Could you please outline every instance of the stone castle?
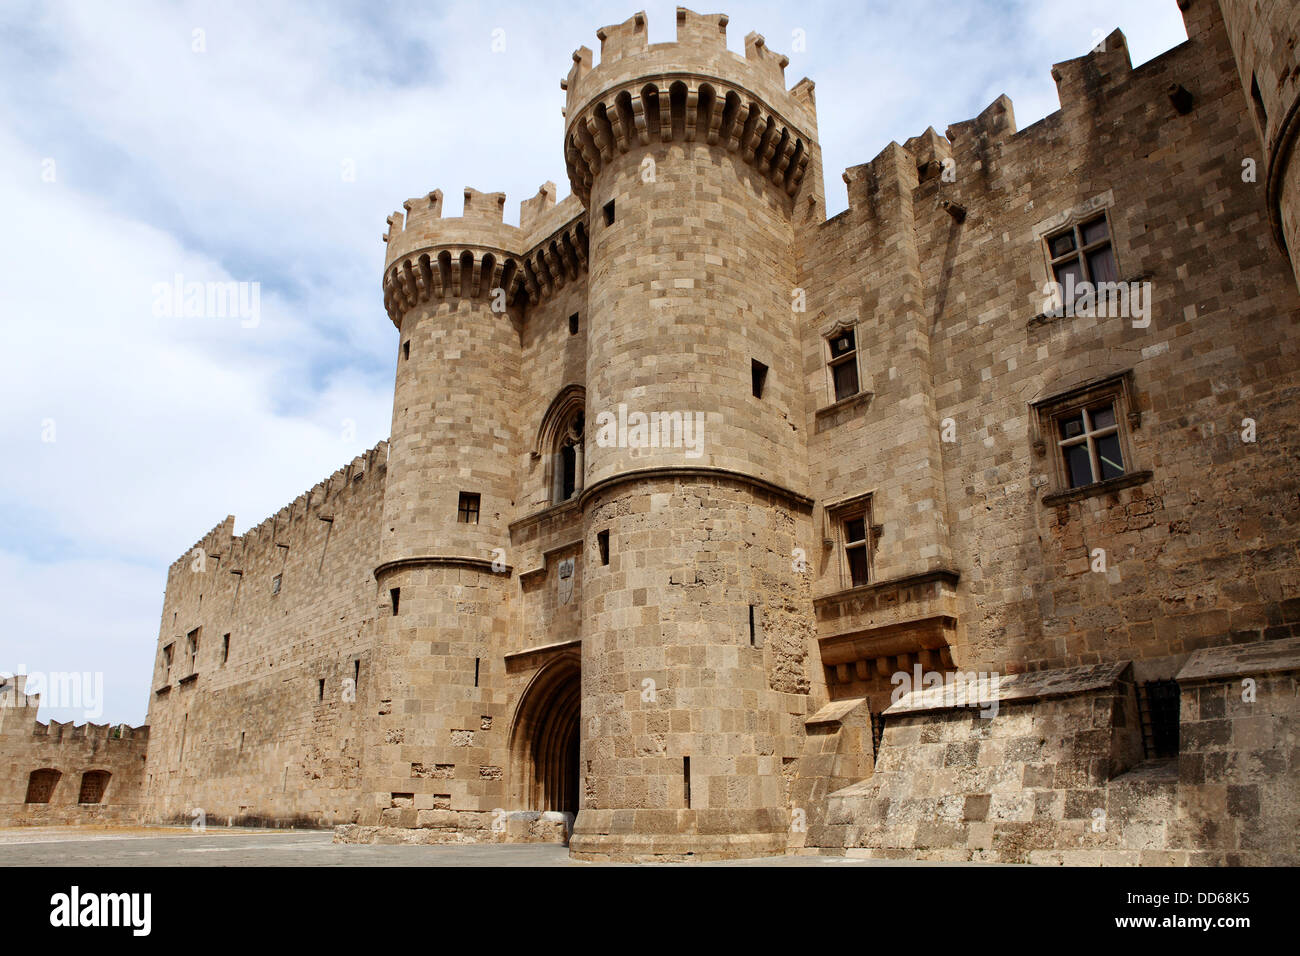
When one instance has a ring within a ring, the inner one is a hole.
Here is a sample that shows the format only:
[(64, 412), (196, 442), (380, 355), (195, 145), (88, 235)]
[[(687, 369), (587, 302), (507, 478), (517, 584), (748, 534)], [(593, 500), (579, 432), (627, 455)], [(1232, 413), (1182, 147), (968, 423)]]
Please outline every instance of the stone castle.
[[(554, 183), (521, 204), (518, 227), (503, 223), (504, 194), (465, 189), (463, 217), (442, 218), (440, 191), (408, 201), (388, 222), (382, 298), (398, 334), (392, 436), (241, 537), (228, 517), (169, 569), (147, 722), (115, 800), (145, 822), (335, 826), (340, 842), (563, 841), (582, 860), (681, 860), (791, 853), (1064, 863), (1297, 863), (1300, 826), (1300, 150), (1300, 5), (1229, 0), (1179, 0), (1189, 40), (1135, 70), (1118, 30), (1086, 55), (1052, 67), (1062, 108), (1019, 132), (1006, 97), (941, 135), (930, 129), (845, 172), (850, 208), (827, 220), (813, 82), (786, 83), (786, 59), (751, 32), (743, 57), (726, 49), (727, 17), (677, 9), (677, 42), (648, 45), (645, 15), (599, 30), (600, 56), (580, 47), (566, 78), (564, 153), (572, 194), (557, 204)], [(71, 783), (32, 790), (29, 775), (49, 768), (73, 781), (95, 761), (32, 749), (30, 708), (0, 727), (9, 780), (0, 811), (22, 822), (86, 809)]]

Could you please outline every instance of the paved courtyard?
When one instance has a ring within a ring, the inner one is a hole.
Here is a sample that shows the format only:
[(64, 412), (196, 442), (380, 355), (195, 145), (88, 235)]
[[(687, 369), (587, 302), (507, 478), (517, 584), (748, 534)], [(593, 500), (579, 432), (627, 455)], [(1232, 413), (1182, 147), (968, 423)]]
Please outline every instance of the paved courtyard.
[[(533, 844), (476, 844), (435, 846), (391, 845), (346, 845), (333, 843), (331, 831), (258, 830), (214, 828), (200, 834), (187, 828), (32, 827), (28, 828), (0, 828), (0, 867), (19, 866), (438, 866), (591, 866), (569, 859), (565, 846)], [(825, 857), (779, 857), (700, 865), (755, 866), (821, 866), (890, 865), (881, 862)]]

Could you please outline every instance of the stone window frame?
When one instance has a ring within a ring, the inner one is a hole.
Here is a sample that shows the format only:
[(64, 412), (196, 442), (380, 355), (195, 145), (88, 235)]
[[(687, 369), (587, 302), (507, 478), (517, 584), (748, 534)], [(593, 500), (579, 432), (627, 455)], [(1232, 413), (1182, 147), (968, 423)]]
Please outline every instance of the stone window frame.
[[(1057, 229), (1042, 236), (1045, 252), (1048, 258), (1048, 269), (1051, 280), (1060, 284), (1061, 280), (1057, 268), (1073, 261), (1078, 264), (1080, 275), (1079, 282), (1119, 281), (1120, 277), (1118, 255), (1115, 249), (1113, 226), (1108, 206), (1088, 213), (1072, 215), (1068, 222)], [(1110, 253), (1115, 274), (1113, 279), (1094, 279), (1089, 259), (1090, 255), (1107, 249)], [(1087, 243), (1083, 229), (1100, 221), (1105, 225), (1106, 235), (1101, 239)], [(1068, 235), (1072, 238), (1073, 248), (1059, 255), (1054, 255), (1052, 251), (1052, 241)]]
[[(826, 534), (823, 543), (834, 550), (837, 562), (840, 590), (847, 590), (868, 585), (875, 582), (875, 567), (874, 556), (882, 528), (874, 522), (874, 490), (847, 498), (825, 503), (823, 507)], [(862, 547), (865, 551), (867, 579), (857, 583), (853, 581), (848, 551), (850, 547)], [(857, 518), (862, 518), (865, 537), (860, 544), (847, 541), (846, 523)]]
[[(531, 458), (543, 462), (542, 475), (544, 481), (546, 508), (557, 507), (574, 502), (582, 493), (585, 481), (585, 430), (586, 424), (585, 387), (570, 383), (559, 391), (548, 407), (539, 426)], [(572, 458), (573, 486), (569, 494), (565, 494), (565, 475), (568, 455)]]
[[(1043, 505), (1054, 506), (1084, 499), (1143, 483), (1152, 477), (1152, 472), (1138, 467), (1131, 435), (1141, 425), (1141, 416), (1137, 408), (1133, 369), (1126, 370), (1091, 380), (1030, 403), (1031, 442), (1035, 457), (1050, 459), (1049, 473), (1050, 491), (1042, 499)], [(1064, 418), (1108, 401), (1114, 405), (1116, 426), (1125, 472), (1116, 477), (1094, 481), (1086, 485), (1071, 487), (1065, 457), (1059, 442), (1059, 422)]]
[(164, 673), (164, 682), (169, 684), (174, 658), (175, 640), (163, 646), (161, 650), (161, 662)]
[[(831, 406), (850, 401), (862, 395), (864, 391), (863, 372), (860, 359), (861, 351), (861, 343), (857, 322), (842, 322), (833, 327), (829, 332), (823, 333), (823, 362), (825, 366)], [(835, 368), (852, 362), (855, 375), (856, 387), (855, 391), (842, 397), (837, 394), (835, 378)], [(836, 337), (844, 335), (847, 331), (853, 335), (853, 346), (850, 357), (836, 356), (832, 343)]]
[(1032, 239), (1040, 252), (1029, 260), (1034, 300), (1039, 307), (1035, 316), (1030, 320), (1031, 324), (1052, 318), (1052, 310), (1064, 304), (1059, 302), (1049, 303), (1044, 301), (1044, 289), (1048, 283), (1056, 282), (1048, 240), (1062, 232), (1094, 219), (1102, 213), (1106, 216), (1108, 235), (1118, 281), (1136, 281), (1141, 278), (1150, 278), (1146, 273), (1127, 280), (1123, 279), (1123, 263), (1127, 256), (1127, 233), (1122, 218), (1113, 214), (1116, 207), (1113, 191), (1109, 189), (1073, 206), (1036, 223), (1031, 229)]
[(189, 673), (194, 673), (197, 669), (197, 659), (200, 647), (202, 626), (199, 626), (188, 632), (185, 637), (186, 645), (186, 654), (189, 667)]
[(481, 494), (473, 492), (461, 491), (458, 494), (457, 517), (457, 523), (478, 524), (481, 512)]

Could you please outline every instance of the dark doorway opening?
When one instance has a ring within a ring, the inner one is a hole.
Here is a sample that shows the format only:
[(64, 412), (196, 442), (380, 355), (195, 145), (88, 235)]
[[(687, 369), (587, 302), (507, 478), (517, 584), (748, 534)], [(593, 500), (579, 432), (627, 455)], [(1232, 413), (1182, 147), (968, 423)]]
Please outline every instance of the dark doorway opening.
[(520, 809), (577, 813), (580, 805), (580, 739), (581, 669), (577, 655), (565, 655), (545, 665), (533, 679), (520, 702), (511, 736), (512, 772), (512, 792)]

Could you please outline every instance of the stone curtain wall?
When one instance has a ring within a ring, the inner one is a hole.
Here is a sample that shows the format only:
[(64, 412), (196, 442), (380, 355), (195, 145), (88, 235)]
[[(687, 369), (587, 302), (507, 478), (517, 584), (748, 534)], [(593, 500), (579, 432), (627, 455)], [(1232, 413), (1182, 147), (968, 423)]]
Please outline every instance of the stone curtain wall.
[[(1017, 133), (1010, 101), (999, 99), (975, 119), (948, 127), (948, 139), (928, 131), (848, 172), (850, 209), (822, 226), (803, 263), (811, 317), (803, 343), (812, 394), (824, 386), (823, 327), (855, 320), (870, 400), (811, 439), (813, 494), (830, 500), (870, 490), (880, 535), (874, 571), (884, 581), (948, 562), (960, 576), (961, 613), (953, 637), (956, 666), (1011, 671), (1133, 658), (1138, 680), (1170, 676), (1192, 651), (1222, 642), (1287, 635), (1297, 622), (1293, 598), (1300, 583), (1297, 538), (1300, 441), (1295, 370), (1300, 364), (1300, 300), (1285, 257), (1271, 239), (1263, 183), (1242, 181), (1242, 160), (1261, 150), (1214, 5), (1200, 0), (1189, 5), (1189, 41), (1133, 71), (1122, 34), (1108, 36), (1105, 49), (1054, 67), (1063, 108)], [(1151, 471), (1148, 480), (1069, 503), (1043, 500), (1057, 489), (1052, 434), (1037, 451), (1032, 403), (1097, 378), (1131, 370), (1134, 405), (1126, 472)], [(1047, 265), (1041, 233), (1083, 207), (1107, 210), (1121, 279), (1149, 282), (1154, 303), (1147, 328), (1122, 317), (1043, 319)], [(1192, 112), (1180, 115), (1167, 94), (1174, 83), (1195, 91)], [(830, 563), (816, 582), (818, 597), (844, 586)], [(870, 625), (843, 618), (823, 638)], [(913, 331), (896, 318), (919, 309), (925, 317)], [(1106, 572), (1093, 571), (1093, 551), (1105, 550)], [(935, 440), (944, 420), (952, 422), (952, 441)], [(1255, 422), (1256, 441), (1242, 441), (1245, 419)], [(926, 477), (942, 467), (941, 490)], [(947, 161), (954, 163), (951, 183), (940, 172)], [(945, 202), (965, 210), (959, 223)]]
[[(387, 444), (382, 443), (243, 536), (233, 537), (233, 517), (196, 546), (204, 561), (192, 549), (170, 569), (149, 711), (152, 744), (145, 778), (149, 821), (191, 823), (200, 809), (210, 824), (268, 823), (323, 826), (350, 821), (360, 799), (364, 713), (371, 707), (373, 625), (380, 602), (372, 572), (378, 562), (378, 529), (385, 484)], [(187, 636), (198, 628), (198, 657), (192, 668), (186, 653)], [(161, 649), (173, 644), (170, 674)]]

